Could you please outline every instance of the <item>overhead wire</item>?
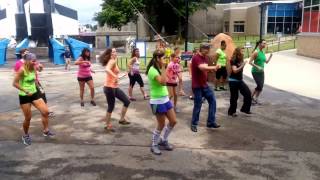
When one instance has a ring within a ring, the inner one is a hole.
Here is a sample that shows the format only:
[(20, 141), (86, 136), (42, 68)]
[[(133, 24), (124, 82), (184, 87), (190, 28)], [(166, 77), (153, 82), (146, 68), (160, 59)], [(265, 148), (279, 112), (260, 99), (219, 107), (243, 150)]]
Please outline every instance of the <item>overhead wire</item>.
[[(169, 0), (165, 0), (178, 14), (180, 16), (184, 18), (185, 19), (187, 19), (186, 16), (181, 13)], [(188, 19), (188, 24), (189, 24), (195, 28), (197, 30), (203, 35), (207, 38), (208, 38), (208, 35), (206, 34), (202, 31), (201, 30), (200, 28), (199, 28), (195, 25), (189, 20)]]

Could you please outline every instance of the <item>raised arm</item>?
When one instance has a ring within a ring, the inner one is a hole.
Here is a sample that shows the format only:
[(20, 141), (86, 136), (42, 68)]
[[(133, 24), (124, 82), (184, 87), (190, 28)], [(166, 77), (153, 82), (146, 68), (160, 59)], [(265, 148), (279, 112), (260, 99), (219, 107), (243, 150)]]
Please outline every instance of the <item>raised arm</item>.
[(77, 65), (81, 65), (79, 64), (87, 63), (81, 58), (83, 57), (79, 57), (75, 62), (74, 64)]
[(166, 85), (167, 75), (166, 74), (166, 70), (164, 66), (163, 66), (160, 71), (161, 71), (161, 75), (156, 76), (155, 78), (160, 84), (165, 85)]
[(271, 53), (267, 61), (265, 62), (268, 64), (272, 58), (273, 56), (273, 54)]
[(237, 68), (237, 66), (233, 65), (232, 66), (232, 71), (233, 73), (237, 73), (241, 71), (244, 67), (246, 65), (247, 61), (244, 61), (241, 65), (241, 66)]
[(221, 66), (220, 65), (212, 66), (208, 66), (208, 64), (204, 63), (205, 64), (201, 64), (197, 67), (202, 71), (210, 71), (212, 70), (217, 71)]

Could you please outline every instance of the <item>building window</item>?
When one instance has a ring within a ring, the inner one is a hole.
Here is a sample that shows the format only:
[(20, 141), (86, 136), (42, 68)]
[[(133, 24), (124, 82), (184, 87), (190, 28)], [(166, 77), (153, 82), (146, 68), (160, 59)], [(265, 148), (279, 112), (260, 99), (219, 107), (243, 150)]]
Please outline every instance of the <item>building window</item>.
[(243, 21), (234, 21), (234, 32), (240, 33), (244, 33), (245, 25), (244, 26), (245, 22)]
[(303, 17), (302, 32), (310, 32), (314, 33), (316, 32), (320, 32), (320, 0), (305, 0), (304, 3), (305, 6), (303, 10)]
[(224, 30), (225, 32), (229, 32), (229, 21), (226, 21), (224, 24)]

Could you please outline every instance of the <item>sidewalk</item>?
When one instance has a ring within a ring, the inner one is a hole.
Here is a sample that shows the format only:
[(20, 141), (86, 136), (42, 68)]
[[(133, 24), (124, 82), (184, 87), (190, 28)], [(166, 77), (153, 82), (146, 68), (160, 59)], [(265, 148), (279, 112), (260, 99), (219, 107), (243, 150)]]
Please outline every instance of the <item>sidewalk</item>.
[[(282, 90), (294, 93), (311, 98), (320, 99), (320, 59), (315, 59), (296, 55), (296, 50), (289, 50), (273, 53), (273, 57), (269, 64), (265, 64), (265, 84)], [(244, 74), (249, 77), (252, 77), (251, 71), (251, 67), (248, 63), (245, 68)], [(269, 56), (267, 54), (267, 59)]]

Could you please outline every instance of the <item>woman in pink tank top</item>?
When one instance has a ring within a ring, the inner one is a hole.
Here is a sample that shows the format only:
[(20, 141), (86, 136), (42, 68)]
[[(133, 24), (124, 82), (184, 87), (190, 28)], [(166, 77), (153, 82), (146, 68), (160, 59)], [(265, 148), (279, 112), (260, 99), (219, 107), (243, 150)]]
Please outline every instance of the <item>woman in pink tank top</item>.
[(120, 71), (117, 65), (117, 53), (115, 48), (110, 49), (110, 48), (106, 50), (105, 50), (103, 54), (100, 56), (100, 62), (105, 68), (106, 74), (106, 78), (103, 90), (105, 94), (107, 100), (108, 108), (107, 106), (106, 121), (106, 125), (105, 129), (109, 132), (114, 132), (114, 130), (111, 124), (111, 116), (115, 106), (115, 100), (116, 98), (123, 102), (123, 106), (121, 114), (121, 117), (118, 124), (127, 125), (131, 123), (126, 120), (125, 116), (130, 103), (130, 101), (126, 94), (118, 87), (118, 82), (119, 78), (118, 76), (120, 72)]
[(80, 103), (83, 108), (84, 104), (83, 98), (85, 86), (86, 82), (90, 89), (91, 100), (90, 103), (94, 106), (96, 106), (96, 104), (94, 100), (94, 96), (95, 94), (93, 81), (91, 73), (95, 73), (91, 68), (90, 54), (90, 50), (86, 48), (84, 48), (79, 58), (75, 61), (75, 65), (78, 65), (79, 67), (77, 78), (79, 83), (80, 91), (80, 98), (81, 102)]

